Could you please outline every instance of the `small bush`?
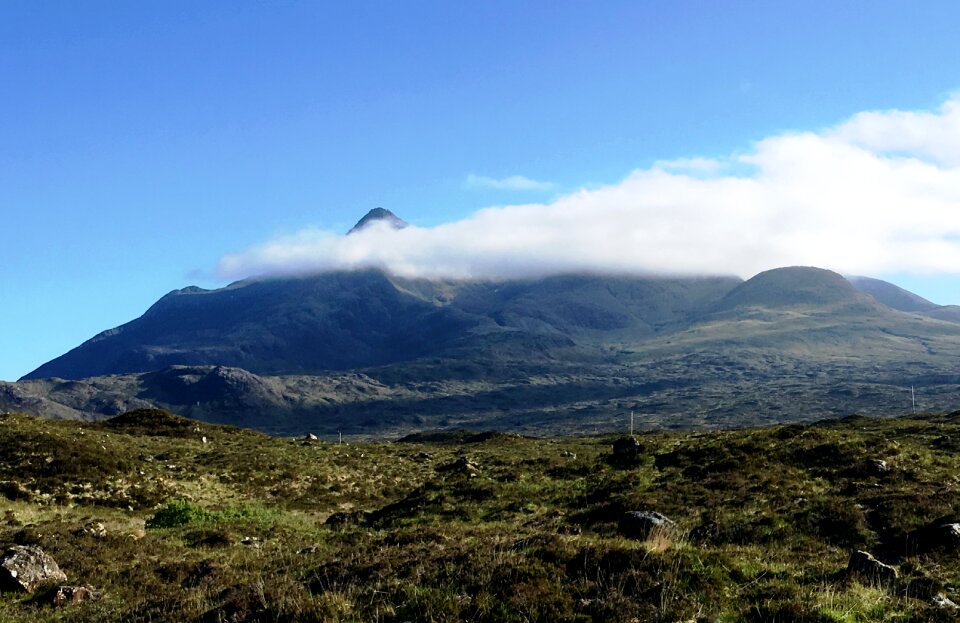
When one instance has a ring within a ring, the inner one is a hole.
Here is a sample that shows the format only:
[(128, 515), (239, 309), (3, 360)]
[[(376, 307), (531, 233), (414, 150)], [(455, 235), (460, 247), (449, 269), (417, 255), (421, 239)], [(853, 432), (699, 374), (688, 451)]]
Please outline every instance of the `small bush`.
[(165, 507), (159, 510), (146, 521), (146, 528), (174, 528), (205, 521), (211, 517), (210, 513), (201, 507), (184, 500), (177, 500), (168, 503)]

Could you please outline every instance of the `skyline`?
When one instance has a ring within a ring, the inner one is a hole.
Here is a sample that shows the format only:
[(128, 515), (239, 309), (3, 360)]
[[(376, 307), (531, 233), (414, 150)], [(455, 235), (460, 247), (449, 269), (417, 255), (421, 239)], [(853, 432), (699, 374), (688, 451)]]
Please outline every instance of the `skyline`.
[[(734, 3), (721, 8), (687, 3), (609, 3), (591, 7), (570, 3), (412, 3), (401, 6), (312, 4), (272, 6), (251, 2), (146, 7), (92, 3), (83, 10), (14, 2), (0, 8), (0, 64), (11, 96), (0, 104), (0, 191), (5, 248), (0, 284), (0, 379), (13, 380), (102, 331), (134, 319), (168, 291), (190, 285), (216, 287), (259, 269), (224, 270), (225, 261), (310, 232), (336, 238), (373, 206), (387, 207), (428, 238), (531, 206), (569, 205), (575, 197), (597, 198), (662, 172), (664, 180), (690, 179), (689, 189), (725, 179), (716, 164), (738, 179), (750, 174), (736, 168), (781, 137), (823, 137), (874, 110), (946, 118), (933, 137), (949, 149), (934, 153), (929, 145), (877, 145), (877, 135), (846, 138), (876, 163), (921, 164), (917, 177), (881, 176), (883, 195), (898, 198), (877, 225), (924, 220), (908, 234), (947, 242), (921, 255), (908, 245), (899, 260), (868, 276), (886, 279), (941, 304), (960, 304), (960, 268), (951, 272), (954, 232), (960, 123), (945, 110), (957, 102), (956, 63), (960, 48), (950, 28), (960, 11), (953, 3), (810, 3), (801, 8)], [(903, 205), (931, 189), (939, 188), (935, 210)]]

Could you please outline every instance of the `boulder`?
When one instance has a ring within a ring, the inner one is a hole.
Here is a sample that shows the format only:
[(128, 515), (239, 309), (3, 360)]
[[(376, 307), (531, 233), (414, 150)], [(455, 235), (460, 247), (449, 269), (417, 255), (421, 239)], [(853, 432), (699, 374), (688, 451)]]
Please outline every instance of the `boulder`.
[(632, 511), (624, 514), (619, 521), (618, 532), (628, 538), (645, 540), (659, 532), (675, 530), (677, 526), (675, 522), (658, 512), (654, 511)]
[(911, 549), (919, 553), (926, 553), (936, 551), (951, 553), (960, 551), (960, 523), (940, 520), (917, 530), (910, 534), (909, 540), (911, 544)]
[(0, 591), (13, 591), (31, 593), (40, 585), (62, 582), (67, 580), (65, 573), (61, 571), (55, 560), (40, 548), (36, 546), (15, 545), (8, 548), (0, 558)]
[(898, 579), (898, 571), (893, 567), (879, 561), (867, 551), (856, 550), (851, 554), (846, 572), (848, 578), (870, 585), (889, 585)]
[(634, 436), (625, 436), (614, 441), (612, 448), (614, 460), (623, 462), (628, 461), (632, 461), (638, 458), (641, 452), (641, 444)]
[(936, 607), (950, 611), (956, 611), (960, 610), (960, 606), (950, 599), (941, 593), (934, 596), (932, 602)]

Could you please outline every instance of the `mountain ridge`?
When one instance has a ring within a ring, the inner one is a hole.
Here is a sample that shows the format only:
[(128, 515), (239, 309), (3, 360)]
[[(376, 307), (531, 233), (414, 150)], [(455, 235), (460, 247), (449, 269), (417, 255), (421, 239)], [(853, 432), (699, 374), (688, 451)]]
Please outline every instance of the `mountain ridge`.
[(334, 429), (372, 435), (454, 425), (525, 431), (607, 430), (617, 413), (635, 411), (639, 426), (709, 428), (809, 419), (814, 414), (878, 413), (903, 400), (904, 387), (922, 387), (924, 404), (944, 410), (956, 409), (960, 383), (953, 364), (960, 356), (960, 323), (949, 320), (950, 307), (918, 312), (892, 309), (834, 272), (808, 267), (790, 267), (764, 272), (747, 281), (727, 277), (671, 278), (582, 275), (496, 281), (434, 281), (400, 278), (375, 269), (237, 282), (219, 290), (186, 288), (166, 294), (140, 318), (100, 334), (14, 384), (0, 385), (0, 409), (24, 410), (59, 418), (96, 419), (130, 408), (157, 406), (211, 422), (240, 424), (278, 434)]

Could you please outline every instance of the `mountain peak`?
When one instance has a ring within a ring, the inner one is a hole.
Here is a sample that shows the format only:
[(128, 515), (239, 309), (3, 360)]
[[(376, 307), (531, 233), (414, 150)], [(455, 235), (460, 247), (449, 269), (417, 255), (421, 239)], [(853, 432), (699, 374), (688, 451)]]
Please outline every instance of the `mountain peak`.
[(395, 229), (401, 229), (407, 227), (409, 224), (392, 213), (392, 212), (381, 207), (378, 207), (371, 210), (363, 217), (348, 231), (347, 235), (355, 233), (365, 228), (369, 225), (375, 222), (385, 221)]

